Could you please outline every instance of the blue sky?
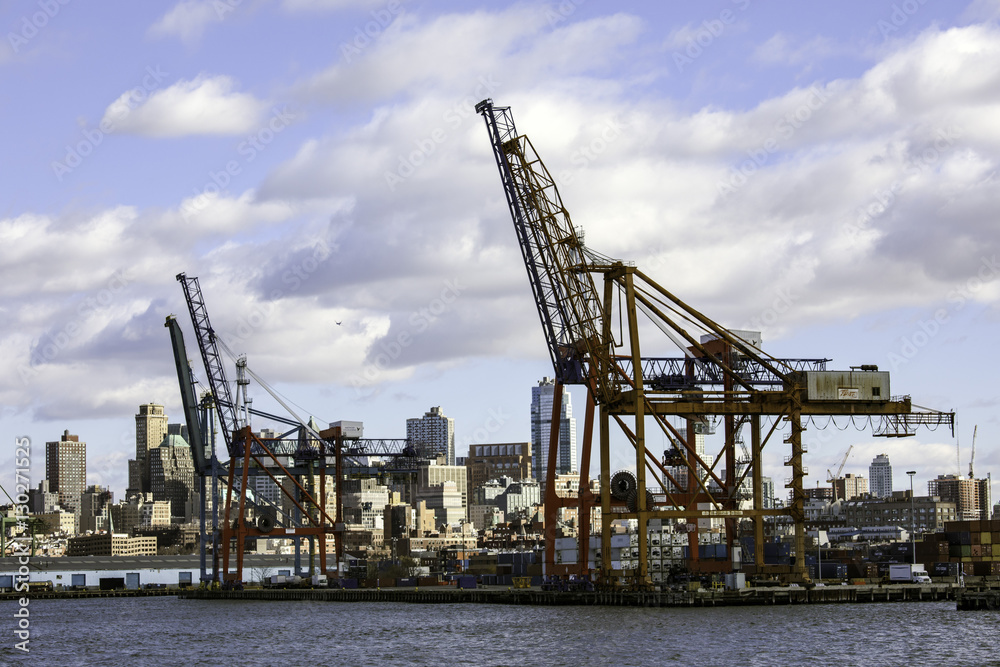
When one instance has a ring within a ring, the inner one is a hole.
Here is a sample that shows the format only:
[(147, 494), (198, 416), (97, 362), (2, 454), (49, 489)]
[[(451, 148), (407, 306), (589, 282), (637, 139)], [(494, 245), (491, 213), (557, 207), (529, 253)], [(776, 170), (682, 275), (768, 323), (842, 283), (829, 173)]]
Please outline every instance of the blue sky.
[[(45, 0), (7, 3), (0, 9), (4, 202), (1, 207), (0, 425), (10, 444), (0, 458), (11, 469), (15, 435), (35, 441), (34, 483), (45, 474), (41, 444), (68, 429), (89, 443), (89, 480), (123, 492), (139, 403), (162, 402), (175, 422), (182, 417), (164, 318), (173, 312), (190, 331), (176, 273), (200, 276), (213, 323), (264, 377), (320, 421), (362, 419), (370, 436), (402, 437), (406, 420), (438, 405), (455, 420), (459, 455), (469, 443), (527, 440), (531, 386), (551, 370), (482, 121), (471, 109), (484, 96), (509, 106), (558, 181), (564, 201), (592, 248), (636, 263), (677, 295), (728, 327), (763, 329), (766, 350), (779, 357), (833, 358), (834, 369), (870, 362), (893, 372), (893, 391), (928, 407), (957, 410), (964, 469), (977, 423), (977, 475), (998, 464), (994, 354), (1000, 285), (997, 279), (1000, 47), (999, 2), (633, 2), (489, 3), (343, 0), (235, 0), (144, 3)], [(917, 483), (956, 468), (956, 441), (942, 430), (891, 441), (829, 430), (807, 432), (812, 484), (854, 444), (846, 471), (864, 475), (874, 454), (888, 452), (903, 488), (906, 469), (918, 469)], [(767, 461), (775, 480), (783, 478), (781, 445), (769, 447)], [(666, 342), (650, 338), (649, 354), (676, 355)], [(276, 409), (258, 389), (256, 407)], [(619, 443), (616, 463), (629, 459)]]

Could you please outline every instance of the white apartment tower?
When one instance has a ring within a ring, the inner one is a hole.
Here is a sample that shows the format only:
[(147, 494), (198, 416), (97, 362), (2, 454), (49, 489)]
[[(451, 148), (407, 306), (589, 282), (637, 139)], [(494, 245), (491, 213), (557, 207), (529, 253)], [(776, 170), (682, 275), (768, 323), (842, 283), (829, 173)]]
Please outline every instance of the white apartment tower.
[[(546, 377), (532, 388), (531, 415), (531, 428), (532, 470), (536, 479), (543, 483), (547, 472), (555, 383), (554, 379)], [(564, 474), (576, 471), (577, 450), (576, 423), (572, 415), (571, 397), (567, 388), (563, 386), (562, 395), (559, 440), (557, 455), (556, 474)]]
[(887, 454), (879, 454), (873, 459), (869, 469), (870, 492), (873, 496), (881, 498), (887, 498), (891, 496), (893, 491), (892, 468)]
[(423, 445), (424, 456), (446, 456), (446, 465), (455, 466), (455, 451), (454, 420), (445, 416), (440, 407), (433, 407), (421, 418), (413, 418), (407, 419), (407, 439), (415, 444)]

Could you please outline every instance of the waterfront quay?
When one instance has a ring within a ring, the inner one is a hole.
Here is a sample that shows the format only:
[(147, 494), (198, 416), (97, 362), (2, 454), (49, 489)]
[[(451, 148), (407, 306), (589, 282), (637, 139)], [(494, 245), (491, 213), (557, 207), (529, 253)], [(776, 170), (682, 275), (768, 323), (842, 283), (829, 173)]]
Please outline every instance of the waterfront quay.
[(958, 589), (956, 596), (957, 610), (986, 610), (995, 611), (1000, 610), (1000, 588), (988, 587), (977, 587), (975, 588), (964, 588)]
[(5, 591), (0, 593), (0, 600), (17, 600), (25, 597), (32, 600), (47, 599), (81, 599), (104, 598), (123, 598), (177, 596), (179, 588), (144, 588), (139, 589), (89, 590), (33, 590), (26, 592)]
[(955, 599), (957, 587), (952, 584), (903, 584), (883, 586), (870, 585), (799, 587), (768, 587), (750, 588), (737, 591), (712, 590), (682, 591), (630, 591), (624, 590), (584, 592), (545, 591), (537, 588), (525, 589), (499, 588), (456, 589), (451, 587), (354, 589), (252, 589), (236, 590), (186, 589), (176, 592), (180, 598), (201, 600), (280, 601), (379, 602), (439, 604), (472, 603), (555, 606), (704, 607), (811, 604), (824, 603), (856, 603), (922, 601), (942, 601)]

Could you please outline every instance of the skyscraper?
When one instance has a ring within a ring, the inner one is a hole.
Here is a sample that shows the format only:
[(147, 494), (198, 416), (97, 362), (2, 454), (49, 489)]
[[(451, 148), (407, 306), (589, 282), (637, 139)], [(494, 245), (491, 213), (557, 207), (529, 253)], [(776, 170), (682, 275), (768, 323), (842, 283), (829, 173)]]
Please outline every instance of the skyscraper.
[[(532, 387), (531, 416), (531, 432), (532, 470), (536, 479), (545, 482), (548, 464), (553, 402), (556, 381), (546, 376), (536, 387)], [(571, 397), (567, 388), (563, 386), (560, 420), (559, 442), (557, 454), (556, 474), (570, 473), (576, 470), (577, 449), (575, 420), (572, 415)]]
[(893, 491), (892, 468), (887, 454), (879, 454), (873, 459), (869, 469), (870, 487), (870, 491), (873, 496), (880, 498), (887, 498), (891, 496)]
[(955, 502), (959, 520), (978, 520), (990, 517), (990, 491), (988, 479), (978, 479), (964, 478), (954, 475), (940, 475), (935, 479), (928, 481), (928, 494), (932, 496), (939, 496), (942, 501)]
[(413, 418), (407, 419), (407, 439), (418, 445), (422, 445), (426, 456), (446, 456), (446, 465), (455, 466), (455, 458), (454, 420), (445, 416), (440, 407), (433, 407), (421, 418)]
[(86, 488), (86, 442), (80, 442), (77, 435), (72, 435), (66, 430), (59, 441), (46, 442), (46, 474), (51, 492), (58, 494), (59, 503), (79, 515), (80, 499)]
[(178, 523), (190, 520), (187, 503), (192, 497), (195, 476), (193, 462), (189, 444), (181, 435), (167, 435), (159, 446), (148, 451), (148, 464), (150, 480), (150, 487), (154, 501), (169, 501), (171, 506), (171, 517), (176, 518)]
[(834, 494), (836, 499), (850, 500), (868, 493), (868, 479), (848, 473), (834, 481)]
[[(143, 492), (151, 492), (151, 487), (149, 465), (148, 459), (150, 450), (157, 448), (162, 442), (168, 431), (167, 417), (164, 413), (163, 405), (151, 404), (139, 405), (139, 413), (135, 415), (136, 427), (136, 471), (140, 477), (141, 487), (135, 490)], [(134, 481), (130, 472), (130, 488)]]
[(774, 509), (776, 506), (774, 495), (774, 483), (771, 477), (762, 477), (762, 509)]

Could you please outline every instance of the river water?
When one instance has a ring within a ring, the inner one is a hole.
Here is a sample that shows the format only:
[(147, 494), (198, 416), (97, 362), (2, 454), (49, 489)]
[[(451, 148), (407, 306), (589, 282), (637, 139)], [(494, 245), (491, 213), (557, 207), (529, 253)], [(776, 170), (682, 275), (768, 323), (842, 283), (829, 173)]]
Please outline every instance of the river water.
[(0, 664), (144, 666), (175, 665), (361, 665), (605, 665), (778, 666), (794, 665), (879, 666), (922, 665), (1000, 665), (999, 615), (995, 612), (957, 612), (954, 602), (927, 602), (720, 608), (535, 607), (474, 604), (402, 604), (378, 603), (200, 601), (157, 597), (80, 600), (36, 600), (31, 602), (29, 654), (13, 649), (16, 602), (0, 603), (6, 640), (0, 651)]

